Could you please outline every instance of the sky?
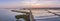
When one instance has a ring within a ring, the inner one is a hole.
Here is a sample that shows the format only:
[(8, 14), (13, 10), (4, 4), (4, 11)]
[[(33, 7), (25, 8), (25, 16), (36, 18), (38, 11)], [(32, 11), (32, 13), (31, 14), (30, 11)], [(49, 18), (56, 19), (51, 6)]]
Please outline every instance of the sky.
[(51, 8), (60, 7), (60, 0), (0, 0), (0, 8)]

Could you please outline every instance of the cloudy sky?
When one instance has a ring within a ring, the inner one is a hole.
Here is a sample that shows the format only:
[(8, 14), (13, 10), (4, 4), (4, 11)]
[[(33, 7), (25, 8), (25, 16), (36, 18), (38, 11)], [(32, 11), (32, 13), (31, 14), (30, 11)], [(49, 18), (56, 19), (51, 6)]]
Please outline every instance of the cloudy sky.
[(41, 8), (44, 7), (42, 8), (53, 7), (60, 7), (60, 0), (0, 0), (0, 8), (21, 8), (25, 7), (23, 8), (30, 7), (37, 8)]

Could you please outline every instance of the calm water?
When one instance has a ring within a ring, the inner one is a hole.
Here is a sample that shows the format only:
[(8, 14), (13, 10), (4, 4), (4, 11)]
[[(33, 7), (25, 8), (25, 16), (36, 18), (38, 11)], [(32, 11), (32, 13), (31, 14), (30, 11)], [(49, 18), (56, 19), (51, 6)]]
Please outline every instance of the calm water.
[[(36, 21), (60, 21), (60, 17), (56, 16), (52, 14), (47, 12), (46, 10), (32, 10), (33, 14)], [(20, 21), (20, 20), (17, 20), (15, 19), (15, 15), (18, 15), (22, 13), (11, 12), (10, 9), (0, 9), (0, 21)], [(59, 11), (59, 10), (56, 10), (56, 11)], [(38, 12), (38, 13), (37, 13)], [(22, 20), (22, 19), (21, 20)]]

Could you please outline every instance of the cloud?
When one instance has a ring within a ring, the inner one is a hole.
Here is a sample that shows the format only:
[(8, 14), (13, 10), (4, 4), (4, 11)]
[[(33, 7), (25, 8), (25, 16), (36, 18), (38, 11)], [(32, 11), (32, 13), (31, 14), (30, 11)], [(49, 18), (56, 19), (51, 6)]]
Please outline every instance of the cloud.
[[(6, 7), (10, 7), (8, 8), (13, 7), (21, 7), (23, 6), (27, 7), (33, 4), (40, 4), (40, 6), (45, 6), (52, 7), (60, 7), (60, 0), (0, 0), (0, 8), (3, 7), (1, 8)], [(52, 5), (53, 6), (51, 6), (51, 5)]]

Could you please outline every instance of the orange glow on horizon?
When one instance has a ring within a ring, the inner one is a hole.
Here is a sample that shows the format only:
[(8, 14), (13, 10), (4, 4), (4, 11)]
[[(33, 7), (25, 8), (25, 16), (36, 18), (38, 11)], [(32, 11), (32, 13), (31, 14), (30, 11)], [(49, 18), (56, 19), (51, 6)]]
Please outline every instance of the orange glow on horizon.
[(48, 4), (42, 4), (36, 3), (30, 4), (29, 3), (21, 5), (24, 6), (34, 8), (45, 8), (49, 6)]

